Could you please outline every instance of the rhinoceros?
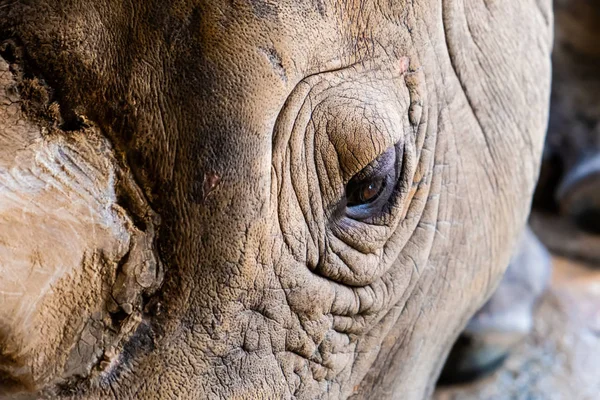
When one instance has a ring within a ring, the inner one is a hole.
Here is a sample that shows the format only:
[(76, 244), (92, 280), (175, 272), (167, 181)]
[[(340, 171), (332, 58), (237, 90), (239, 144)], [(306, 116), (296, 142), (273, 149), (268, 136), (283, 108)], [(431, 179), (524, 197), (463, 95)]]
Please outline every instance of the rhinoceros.
[(283, 398), (387, 398), (420, 399), (429, 396), (454, 339), (498, 284), (525, 223), (541, 159), (549, 100), (552, 11), (548, 0), (512, 1), (296, 1), (240, 0), (228, 1), (4, 0), (0, 2), (0, 394), (7, 398)]

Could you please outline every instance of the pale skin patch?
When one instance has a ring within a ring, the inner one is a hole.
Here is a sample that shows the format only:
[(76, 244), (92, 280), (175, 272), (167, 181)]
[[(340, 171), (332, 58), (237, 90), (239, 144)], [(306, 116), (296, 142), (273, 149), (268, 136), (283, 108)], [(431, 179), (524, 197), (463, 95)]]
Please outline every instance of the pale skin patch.
[[(107, 343), (114, 352), (141, 321), (138, 300), (139, 292), (152, 290), (160, 272), (149, 249), (153, 246), (152, 220), (146, 223), (148, 232), (140, 232), (119, 202), (116, 183), (126, 187), (129, 178), (118, 168), (110, 153), (110, 144), (92, 128), (79, 132), (70, 132), (68, 136), (32, 121), (21, 109), (15, 81), (4, 60), (0, 58), (0, 144), (0, 262), (0, 376), (5, 380), (31, 388), (77, 374), (87, 374), (103, 351), (102, 346)], [(125, 306), (131, 315), (119, 325), (112, 326), (105, 303), (107, 286), (125, 280), (128, 272), (137, 285), (131, 285)], [(127, 253), (129, 267), (117, 274), (117, 266)], [(133, 188), (129, 188), (130, 203), (140, 205)], [(0, 389), (0, 395), (12, 391), (11, 385)], [(123, 333), (115, 336), (121, 327)], [(72, 349), (70, 341), (76, 342)]]

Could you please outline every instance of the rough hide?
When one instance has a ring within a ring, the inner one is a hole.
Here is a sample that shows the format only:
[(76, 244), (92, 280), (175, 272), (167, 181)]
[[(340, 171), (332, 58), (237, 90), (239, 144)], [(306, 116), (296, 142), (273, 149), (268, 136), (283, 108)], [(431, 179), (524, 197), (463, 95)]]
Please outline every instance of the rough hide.
[[(49, 102), (49, 94), (42, 81), (23, 77), (22, 71), (14, 71), (19, 79), (17, 84), (5, 60), (0, 60), (0, 93), (2, 129), (0, 136), (0, 196), (0, 263), (3, 279), (0, 294), (0, 337), (2, 344), (0, 351), (1, 394), (21, 385), (31, 389), (55, 379), (90, 374), (92, 367), (123, 350), (123, 338), (137, 328), (141, 318), (141, 295), (151, 293), (161, 282), (161, 271), (153, 250), (154, 225), (153, 214), (143, 201), (138, 188), (134, 186), (130, 176), (118, 167), (109, 142), (92, 126), (66, 133), (55, 126), (58, 122), (52, 115), (59, 105)], [(140, 214), (129, 214), (121, 205), (123, 201)], [(28, 93), (31, 100), (23, 101), (18, 93)]]
[[(38, 397), (115, 398), (424, 398), (430, 393), (446, 353), (471, 314), (485, 301), (501, 276), (526, 217), (538, 169), (546, 121), (550, 73), (551, 12), (547, 1), (268, 2), (258, 1), (6, 1), (0, 2), (0, 40), (12, 73), (3, 67), (5, 98), (1, 112), (15, 116), (0, 122), (2, 135), (0, 184), (1, 268), (19, 272), (0, 275), (1, 377), (3, 393), (30, 392)], [(384, 200), (354, 207), (350, 190), (356, 182), (366, 182), (386, 165)], [(37, 109), (24, 106), (42, 92)], [(29, 281), (27, 271), (39, 272), (41, 278)], [(20, 306), (32, 313), (14, 315)]]

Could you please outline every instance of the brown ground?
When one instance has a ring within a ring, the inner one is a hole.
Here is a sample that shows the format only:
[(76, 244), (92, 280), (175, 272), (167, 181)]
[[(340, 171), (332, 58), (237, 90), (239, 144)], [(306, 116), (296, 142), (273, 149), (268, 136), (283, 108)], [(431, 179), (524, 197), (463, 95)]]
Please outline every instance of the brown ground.
[[(551, 287), (547, 291), (541, 302), (537, 311), (534, 331), (523, 344), (517, 347), (501, 369), (489, 377), (474, 384), (438, 390), (434, 396), (434, 400), (509, 399), (535, 399), (596, 400), (600, 399), (600, 265), (573, 261), (567, 258), (556, 256), (554, 260), (554, 269)], [(600, 238), (598, 240), (596, 250), (600, 250)]]

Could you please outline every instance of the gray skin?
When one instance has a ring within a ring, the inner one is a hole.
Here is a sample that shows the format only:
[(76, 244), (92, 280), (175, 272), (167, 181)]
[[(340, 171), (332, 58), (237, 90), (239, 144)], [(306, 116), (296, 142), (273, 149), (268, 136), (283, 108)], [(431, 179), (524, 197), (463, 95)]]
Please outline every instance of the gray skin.
[[(0, 168), (0, 265), (13, 271), (0, 276), (0, 397), (147, 398), (387, 398), (420, 399), (429, 396), (452, 342), (500, 281), (518, 236), (525, 223), (541, 159), (549, 96), (552, 14), (549, 1), (488, 2), (472, 1), (343, 2), (181, 1), (6, 1), (0, 2), (1, 83)], [(383, 179), (387, 184), (371, 203), (360, 204), (356, 196)]]
[(533, 327), (534, 312), (538, 302), (549, 283), (552, 267), (550, 254), (528, 226), (521, 236), (506, 272), (494, 294), (471, 319), (457, 341), (454, 345), (442, 372), (439, 383), (444, 384), (466, 382), (479, 378), (492, 372), (501, 365), (514, 347), (519, 344), (530, 334)]
[[(598, 236), (600, 228), (600, 0), (554, 0), (555, 38), (552, 60), (553, 66), (553, 78), (548, 136), (545, 145), (541, 175), (535, 192), (531, 224), (534, 230), (553, 252), (598, 263), (600, 259)], [(506, 274), (495, 294), (481, 310), (477, 312), (455, 345), (442, 375), (442, 381), (447, 383), (470, 380), (490, 372), (501, 364), (512, 348), (528, 334), (533, 320), (533, 306), (548, 282), (551, 267), (550, 256), (528, 228), (515, 252)]]

